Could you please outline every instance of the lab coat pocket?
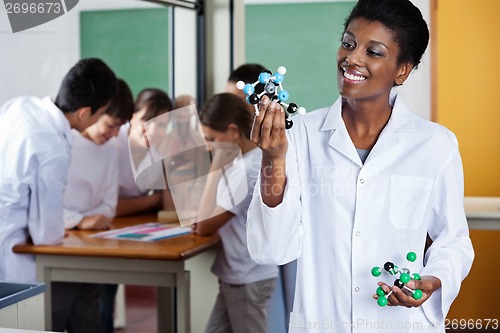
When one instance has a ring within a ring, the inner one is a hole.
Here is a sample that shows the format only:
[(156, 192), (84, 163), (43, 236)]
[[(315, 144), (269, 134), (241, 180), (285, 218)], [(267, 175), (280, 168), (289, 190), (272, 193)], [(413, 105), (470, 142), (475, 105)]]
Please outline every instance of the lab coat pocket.
[(391, 179), (390, 206), (390, 221), (393, 226), (400, 229), (418, 229), (422, 224), (426, 208), (428, 204), (432, 188), (433, 183), (432, 179), (420, 177), (393, 175)]

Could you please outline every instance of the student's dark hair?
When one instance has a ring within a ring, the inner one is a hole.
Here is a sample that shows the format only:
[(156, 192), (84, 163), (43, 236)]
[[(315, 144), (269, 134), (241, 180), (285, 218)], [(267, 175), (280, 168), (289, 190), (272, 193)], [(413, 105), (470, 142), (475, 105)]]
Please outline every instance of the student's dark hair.
[(410, 62), (416, 69), (427, 47), (429, 39), (429, 32), (428, 27), (419, 9), (408, 0), (359, 0), (344, 23), (344, 31), (346, 30), (350, 22), (357, 18), (364, 18), (370, 21), (376, 21), (381, 23), (387, 28), (393, 32), (395, 40), (399, 47), (398, 64)]
[(162, 90), (157, 88), (144, 88), (138, 95), (136, 99), (135, 106), (135, 112), (145, 109), (147, 109), (141, 120), (147, 121), (156, 117), (166, 112), (171, 111), (173, 107), (172, 102), (168, 95)]
[(118, 118), (124, 123), (130, 120), (135, 109), (134, 101), (132, 93), (129, 87), (125, 81), (119, 78), (117, 81), (118, 91), (112, 99), (108, 107), (104, 113), (114, 118)]
[(104, 106), (110, 101), (117, 91), (117, 79), (113, 72), (102, 60), (94, 58), (81, 59), (76, 65), (71, 68), (64, 78), (55, 101), (56, 106), (65, 113), (74, 112), (80, 108), (85, 107), (90, 107), (93, 114), (100, 108)]
[(267, 70), (262, 65), (258, 64), (244, 64), (232, 71), (229, 77), (228, 81), (236, 83), (236, 82), (241, 81), (248, 83), (253, 83), (257, 81), (258, 77), (261, 72)]
[[(245, 83), (253, 83), (257, 81), (260, 74), (264, 71), (266, 71), (266, 68), (259, 64), (253, 63), (245, 64), (240, 66), (231, 72), (228, 81), (229, 82), (237, 83), (238, 81), (242, 81)], [(264, 89), (264, 84), (259, 83), (254, 87), (255, 93), (260, 94)]]
[(199, 112), (200, 123), (216, 131), (223, 132), (227, 130), (229, 125), (232, 124), (236, 125), (239, 129), (242, 136), (249, 138), (253, 122), (253, 117), (248, 108), (248, 105), (239, 97), (230, 93), (220, 93), (222, 94), (217, 94), (210, 98)]

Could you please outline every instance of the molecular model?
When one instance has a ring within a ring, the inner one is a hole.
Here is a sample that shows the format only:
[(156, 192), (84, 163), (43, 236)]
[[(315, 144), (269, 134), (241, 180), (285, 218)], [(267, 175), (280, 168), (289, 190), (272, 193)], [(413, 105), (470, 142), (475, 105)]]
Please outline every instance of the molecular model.
[[(384, 270), (388, 272), (391, 275), (395, 277), (394, 285), (402, 289), (406, 289), (412, 293), (412, 297), (417, 300), (422, 298), (422, 291), (418, 289), (413, 290), (405, 285), (411, 280), (420, 280), (420, 276), (417, 272), (412, 274), (408, 268), (399, 268), (391, 262), (386, 262), (384, 265)], [(375, 292), (379, 297), (377, 301), (378, 305), (382, 307), (388, 304), (388, 297), (392, 294), (393, 290), (386, 294), (380, 285)], [(380, 267), (376, 266), (372, 268), (371, 273), (374, 277), (378, 277), (383, 273)], [(418, 256), (414, 252), (410, 252), (406, 254), (406, 259), (410, 262), (414, 262)], [(397, 276), (399, 273), (399, 279)]]
[[(293, 123), (289, 115), (297, 112), (302, 115), (306, 113), (306, 109), (302, 107), (298, 107), (295, 103), (286, 104), (289, 97), (289, 93), (283, 89), (282, 83), (284, 80), (284, 76), (286, 73), (286, 69), (284, 66), (280, 66), (274, 74), (268, 70), (262, 72), (255, 83), (251, 84), (250, 83), (246, 84), (242, 81), (237, 82), (236, 87), (247, 95), (247, 101), (255, 107), (255, 115), (259, 116), (259, 110), (257, 105), (260, 101), (263, 95), (268, 95), (271, 100), (275, 100), (280, 104), (285, 106), (286, 116), (285, 114), (286, 122), (286, 129), (293, 127)], [(260, 84), (264, 86), (263, 91), (257, 94), (255, 87)]]

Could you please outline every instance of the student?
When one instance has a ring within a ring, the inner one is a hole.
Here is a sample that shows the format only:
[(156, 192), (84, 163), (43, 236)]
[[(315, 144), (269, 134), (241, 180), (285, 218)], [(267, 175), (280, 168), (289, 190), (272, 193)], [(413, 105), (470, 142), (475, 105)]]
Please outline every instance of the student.
[(196, 100), (193, 96), (189, 95), (180, 95), (176, 97), (174, 102), (174, 106), (173, 110), (178, 109), (191, 105), (196, 105)]
[(165, 164), (167, 170), (166, 174), (169, 184), (175, 184), (172, 188), (172, 193), (170, 188), (164, 191), (163, 198), (164, 202), (163, 209), (169, 210), (186, 211), (193, 211), (193, 198), (196, 192), (191, 181), (199, 178), (205, 175), (209, 167), (209, 160), (201, 151), (195, 148), (201, 147), (205, 150), (205, 140), (199, 124), (195, 121), (196, 117), (196, 103), (195, 98), (189, 95), (180, 95), (175, 100), (173, 112), (169, 112), (167, 134), (159, 145), (159, 153), (166, 157)]
[[(114, 216), (118, 197), (118, 152), (114, 143), (108, 141), (117, 136), (121, 125), (129, 121), (134, 110), (134, 101), (128, 85), (122, 80), (118, 78), (118, 90), (105, 112), (94, 125), (90, 126), (81, 133), (75, 130), (72, 131), (73, 139), (71, 163), (69, 168), (67, 184), (64, 195), (64, 220), (66, 229), (97, 230), (109, 229)], [(80, 332), (99, 332), (104, 328), (106, 333), (113, 332), (113, 321), (114, 299), (117, 285), (102, 285), (87, 283), (65, 283), (59, 282), (52, 284), (53, 315), (53, 330), (57, 331)]]
[(65, 212), (64, 218), (66, 229), (76, 228), (80, 229), (101, 230), (108, 229), (111, 225), (111, 221), (115, 214), (118, 195), (118, 179), (117, 175), (118, 163), (118, 153), (115, 145), (109, 141), (112, 137), (117, 137), (121, 126), (130, 120), (134, 109), (134, 102), (128, 85), (122, 80), (118, 78), (118, 91), (105, 112), (96, 123), (81, 133), (73, 130), (73, 142), (72, 157), (68, 175), (68, 183), (64, 194)]
[(0, 261), (0, 280), (18, 282), (36, 282), (34, 255), (16, 254), (11, 250), (14, 245), (31, 240), (35, 245), (54, 244), (61, 243), (64, 235), (63, 206), (63, 193), (70, 161), (71, 137), (71, 128), (81, 131), (96, 122), (102, 114), (116, 91), (116, 77), (110, 68), (99, 59), (82, 59), (65, 75), (55, 101), (48, 97), (42, 99), (27, 96), (16, 98), (5, 103), (0, 109), (0, 190), (0, 250), (2, 254)]
[[(250, 63), (251, 64), (244, 64), (233, 70), (230, 74), (226, 87), (226, 92), (234, 94), (240, 97), (241, 99), (246, 100), (246, 96), (244, 92), (236, 87), (237, 82), (241, 81), (252, 84), (258, 81), (259, 74), (266, 70), (262, 65)], [(255, 88), (257, 94), (263, 91), (263, 84), (259, 84)], [(249, 105), (250, 110), (254, 110), (253, 105)]]
[[(286, 332), (288, 327), (289, 315), (292, 310), (296, 275), (296, 260), (286, 264), (278, 266), (279, 274), (275, 290), (268, 304), (268, 317), (273, 319), (269, 323), (269, 331), (275, 333)], [(262, 72), (266, 70), (261, 64), (243, 64), (231, 72), (227, 82), (226, 92), (232, 93), (238, 96), (246, 102), (246, 96), (241, 89), (236, 88), (236, 82), (241, 81), (253, 84)], [(252, 113), (254, 112), (254, 105), (247, 104)], [(256, 89), (257, 92), (264, 89), (257, 84)]]
[[(244, 101), (232, 94), (224, 93), (211, 98), (200, 112), (199, 116), (207, 142), (211, 144), (213, 157), (211, 168), (202, 197), (198, 218), (200, 222), (196, 224), (195, 231), (201, 235), (218, 233), (222, 242), (211, 270), (219, 279), (220, 290), (205, 332), (209, 333), (218, 332), (267, 332), (267, 303), (274, 290), (278, 273), (277, 267), (273, 265), (258, 265), (251, 260), (247, 249), (246, 238), (246, 229), (247, 209), (251, 199), (255, 182), (259, 169), (261, 154), (249, 137), (252, 124), (252, 115)], [(242, 157), (235, 159), (234, 152), (224, 149), (229, 142), (240, 149)], [(239, 203), (234, 201), (233, 194), (242, 199)], [(224, 177), (220, 171), (223, 166)], [(231, 193), (227, 194), (227, 186)]]
[[(152, 88), (146, 88), (140, 92), (136, 100), (135, 107), (135, 111), (130, 122), (122, 126), (117, 140), (119, 152), (119, 197), (116, 212), (116, 216), (123, 216), (135, 214), (146, 211), (161, 209), (163, 204), (162, 191), (156, 191), (149, 196), (150, 189), (140, 187), (136, 182), (131, 163), (131, 152), (133, 160), (141, 160), (146, 157), (145, 153), (147, 149), (163, 138), (166, 131), (165, 124), (158, 122), (148, 127), (147, 133), (135, 130), (138, 128), (144, 128), (144, 124), (148, 121), (160, 115), (172, 110), (172, 104), (167, 94), (160, 89)], [(132, 145), (129, 150), (129, 138)], [(160, 168), (159, 175), (163, 174)], [(145, 137), (149, 137), (147, 142)], [(134, 149), (135, 146), (140, 149)]]
[[(417, 117), (409, 111), (393, 87), (402, 85), (419, 62), (428, 44), (429, 32), (420, 12), (409, 0), (359, 0), (346, 21), (337, 55), (337, 74), (340, 97), (331, 107), (320, 109), (295, 119), (293, 129), (285, 131), (283, 110), (280, 106), (264, 98), (253, 128), (252, 139), (262, 150), (262, 171), (248, 214), (248, 244), (251, 257), (261, 264), (284, 263), (298, 258), (298, 271), (294, 307), (290, 322), (291, 332), (351, 332), (353, 328), (363, 332), (395, 329), (399, 332), (444, 331), (443, 321), (469, 270), (474, 256), (463, 207), (463, 173), (456, 137), (444, 127)], [(393, 285), (390, 276), (379, 280), (370, 275), (371, 268), (389, 261), (406, 265), (406, 252), (417, 252), (418, 260), (407, 267), (421, 275), (421, 280), (409, 281), (408, 287), (424, 291), (421, 299), (414, 299), (405, 291)], [(374, 300), (377, 283), (385, 292), (394, 291), (389, 297), (389, 307), (380, 308)], [(433, 242), (425, 253), (424, 248), (428, 235)]]

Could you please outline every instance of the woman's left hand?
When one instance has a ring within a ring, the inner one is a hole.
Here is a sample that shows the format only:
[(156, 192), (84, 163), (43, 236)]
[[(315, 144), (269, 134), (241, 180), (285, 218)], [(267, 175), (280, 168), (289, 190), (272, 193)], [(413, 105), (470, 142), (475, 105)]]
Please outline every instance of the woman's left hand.
[[(382, 288), (386, 294), (390, 292), (392, 287), (393, 293), (389, 296), (387, 306), (404, 306), (408, 308), (421, 306), (432, 294), (433, 292), (441, 287), (441, 280), (433, 276), (422, 276), (420, 280), (412, 280), (407, 283), (406, 286), (411, 289), (414, 290), (418, 289), (422, 291), (422, 297), (418, 300), (413, 298), (410, 291), (405, 288), (401, 289), (396, 286), (391, 287), (381, 281), (377, 284), (382, 287)], [(374, 295), (373, 298), (378, 299), (379, 295)]]

